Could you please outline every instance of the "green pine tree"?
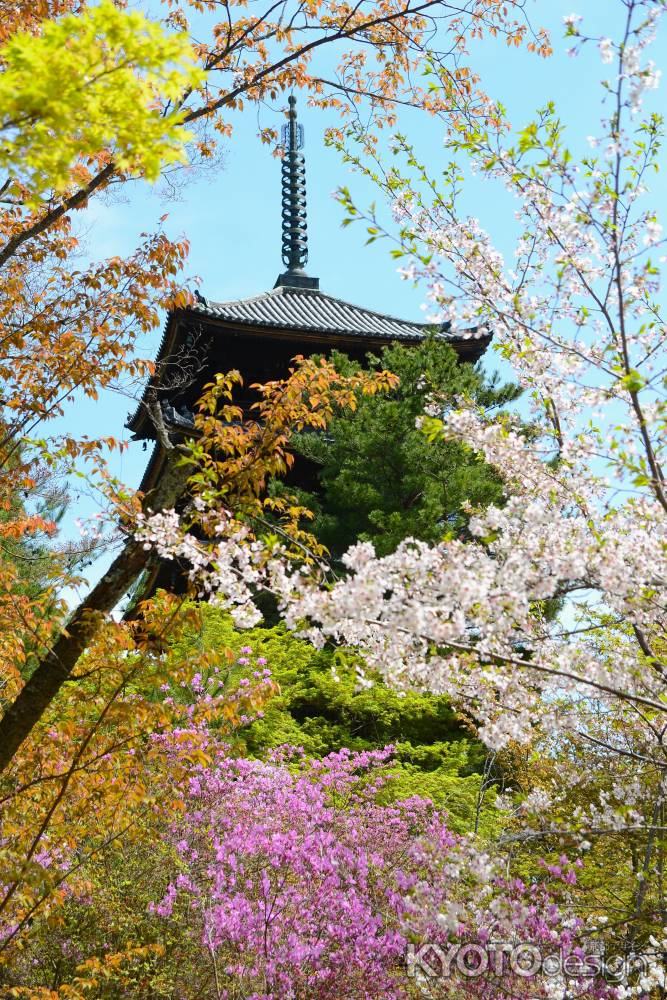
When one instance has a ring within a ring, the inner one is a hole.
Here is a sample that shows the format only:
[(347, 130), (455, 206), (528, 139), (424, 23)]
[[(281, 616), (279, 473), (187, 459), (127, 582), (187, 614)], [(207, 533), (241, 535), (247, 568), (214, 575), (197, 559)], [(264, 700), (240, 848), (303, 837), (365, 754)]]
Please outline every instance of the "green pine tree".
[[(487, 409), (507, 404), (520, 394), (516, 385), (503, 385), (496, 379), (486, 380), (477, 367), (459, 361), (451, 346), (435, 337), (415, 346), (394, 345), (384, 349), (379, 357), (368, 357), (372, 366), (390, 370), (400, 377), (400, 384), (392, 394), (359, 398), (357, 411), (335, 416), (325, 435), (313, 433), (300, 434), (294, 443), (297, 453), (319, 466), (319, 489), (303, 499), (315, 514), (314, 532), (336, 558), (357, 540), (372, 540), (379, 554), (388, 554), (407, 536), (433, 543), (448, 535), (465, 536), (467, 520), (463, 505), (466, 500), (476, 506), (502, 501), (502, 486), (498, 477), (482, 460), (456, 443), (428, 442), (415, 424), (429, 391), (453, 405), (458, 397), (467, 397)], [(339, 370), (346, 371), (359, 367), (338, 351), (332, 356)]]

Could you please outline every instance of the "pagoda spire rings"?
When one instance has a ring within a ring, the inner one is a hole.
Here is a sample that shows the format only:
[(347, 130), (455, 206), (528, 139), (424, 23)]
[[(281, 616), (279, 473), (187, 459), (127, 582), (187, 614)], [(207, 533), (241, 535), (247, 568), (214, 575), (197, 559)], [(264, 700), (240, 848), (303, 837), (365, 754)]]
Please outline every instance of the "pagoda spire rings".
[(304, 128), (297, 120), (296, 107), (296, 99), (292, 94), (289, 98), (288, 121), (283, 125), (281, 138), (283, 149), (281, 176), (282, 186), (282, 259), (287, 271), (278, 278), (276, 285), (318, 288), (320, 280), (306, 276), (304, 269), (308, 259), (308, 249), (305, 159), (301, 150), (304, 144)]

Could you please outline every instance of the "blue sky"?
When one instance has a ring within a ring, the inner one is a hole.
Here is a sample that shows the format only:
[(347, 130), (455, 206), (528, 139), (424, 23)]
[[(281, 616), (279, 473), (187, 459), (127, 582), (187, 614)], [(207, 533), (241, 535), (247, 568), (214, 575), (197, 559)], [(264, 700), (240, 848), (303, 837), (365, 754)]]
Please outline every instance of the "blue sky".
[[(184, 184), (179, 201), (166, 202), (157, 191), (136, 184), (124, 202), (95, 200), (85, 214), (89, 252), (95, 256), (129, 253), (138, 242), (141, 232), (154, 230), (160, 217), (167, 212), (166, 231), (173, 237), (187, 236), (191, 245), (187, 274), (200, 276), (202, 293), (215, 301), (255, 295), (272, 287), (280, 270), (280, 163), (258, 139), (257, 113), (251, 109), (233, 119), (234, 132), (224, 152), (224, 162), (217, 173)], [(606, 70), (594, 49), (576, 59), (565, 55), (563, 16), (575, 12), (584, 15), (584, 33), (613, 36), (623, 14), (619, 0), (527, 0), (526, 9), (534, 25), (550, 29), (556, 54), (548, 60), (508, 47), (499, 39), (473, 45), (470, 61), (481, 74), (486, 91), (504, 103), (515, 128), (530, 120), (536, 108), (553, 98), (570, 131), (569, 146), (575, 153), (588, 147), (586, 136), (596, 132), (600, 113), (600, 81)], [(424, 291), (400, 280), (385, 242), (365, 246), (366, 233), (362, 226), (341, 227), (342, 211), (331, 195), (338, 184), (345, 183), (361, 206), (376, 196), (358, 175), (351, 175), (335, 151), (324, 147), (323, 133), (335, 119), (307, 106), (304, 97), (299, 100), (299, 118), (305, 126), (309, 216), (310, 273), (319, 276), (323, 291), (371, 308), (414, 319), (420, 318)], [(514, 205), (494, 188), (477, 180), (470, 189), (468, 207), (491, 233), (500, 249), (512, 255)], [(85, 433), (129, 436), (123, 427), (131, 402), (109, 394), (96, 404), (83, 401), (76, 407), (76, 422)], [(398, 126), (413, 141), (434, 174), (446, 160), (441, 124), (425, 115), (411, 112), (401, 115)], [(147, 456), (135, 443), (112, 467), (130, 486), (138, 484)], [(663, 26), (651, 57), (667, 71), (667, 32)], [(138, 353), (153, 358), (160, 340), (161, 328), (141, 340)], [(283, 120), (277, 111), (262, 110), (262, 124), (280, 124)], [(664, 199), (664, 180), (658, 180), (656, 205)], [(83, 500), (85, 512), (93, 513), (95, 501)], [(664, 102), (665, 79), (657, 103)]]

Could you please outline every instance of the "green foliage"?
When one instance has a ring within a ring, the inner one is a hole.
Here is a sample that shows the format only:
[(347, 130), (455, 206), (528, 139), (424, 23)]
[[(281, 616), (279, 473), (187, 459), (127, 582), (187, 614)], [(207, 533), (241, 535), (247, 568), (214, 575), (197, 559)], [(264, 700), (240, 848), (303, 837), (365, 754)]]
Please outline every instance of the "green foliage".
[[(314, 533), (336, 558), (357, 540), (372, 540), (379, 554), (388, 554), (405, 538), (410, 536), (434, 543), (449, 535), (465, 535), (467, 518), (462, 506), (466, 500), (476, 506), (501, 501), (502, 487), (497, 475), (482, 461), (457, 443), (427, 439), (415, 423), (423, 411), (426, 396), (433, 393), (445, 408), (459, 397), (471, 398), (486, 409), (503, 404), (517, 397), (517, 387), (485, 381), (477, 369), (466, 363), (461, 364), (450, 345), (434, 337), (417, 346), (395, 345), (385, 348), (379, 358), (369, 358), (372, 366), (388, 369), (401, 378), (397, 390), (371, 398), (359, 398), (356, 412), (336, 415), (325, 435), (310, 433), (297, 436), (296, 451), (319, 465), (321, 488), (316, 496), (306, 496), (303, 501), (315, 511)], [(342, 371), (357, 367), (344, 355), (336, 353), (332, 358)]]
[[(264, 657), (282, 691), (266, 705), (263, 716), (242, 732), (242, 743), (235, 748), (239, 753), (262, 757), (283, 743), (301, 747), (308, 756), (321, 757), (344, 746), (356, 751), (394, 745), (396, 758), (392, 781), (383, 794), (396, 800), (422, 794), (449, 811), (451, 829), (460, 832), (471, 830), (475, 824), (482, 781), (483, 749), (469, 734), (445, 698), (412, 691), (403, 693), (390, 689), (379, 680), (371, 687), (359, 688), (354, 665), (360, 659), (348, 650), (316, 650), (308, 643), (287, 632), (283, 626), (237, 631), (226, 614), (207, 606), (202, 608), (202, 628), (198, 633), (186, 632), (175, 652), (182, 657), (190, 649), (198, 654), (229, 649), (238, 658), (244, 645), (252, 648), (254, 656)], [(490, 836), (495, 827), (494, 792), (487, 792), (479, 812), (479, 832)], [(244, 665), (237, 667), (239, 676), (244, 674)]]
[(29, 201), (36, 203), (51, 189), (62, 193), (72, 182), (75, 163), (107, 153), (119, 169), (138, 172), (155, 181), (163, 164), (184, 159), (184, 133), (179, 112), (162, 113), (161, 100), (173, 99), (201, 80), (201, 71), (194, 66), (192, 50), (184, 34), (166, 34), (161, 26), (147, 21), (142, 14), (118, 9), (110, 0), (103, 0), (97, 5), (55, 21), (45, 21), (41, 35), (17, 31), (0, 52), (4, 66), (0, 79), (0, 166), (20, 182)]
[[(157, 821), (149, 813), (122, 839), (111, 838), (104, 849), (87, 860), (84, 880), (66, 892), (62, 905), (37, 916), (30, 935), (11, 966), (0, 966), (0, 988), (3, 995), (39, 999), (45, 996), (70, 997), (74, 1000), (90, 996), (100, 1000), (117, 1000), (121, 997), (165, 999), (174, 997), (180, 969), (191, 957), (192, 947), (188, 937), (150, 911), (148, 903), (164, 894), (170, 874), (179, 863), (173, 848), (164, 841), (156, 827)], [(187, 914), (183, 914), (182, 927), (187, 928)]]
[[(42, 475), (40, 470), (31, 483), (22, 489), (16, 489), (0, 511), (0, 566), (10, 571), (15, 580), (14, 592), (36, 599), (50, 586), (68, 553), (68, 546), (64, 550), (55, 546), (49, 535), (49, 529), (57, 526), (64, 514), (67, 504), (67, 496), (64, 490), (53, 485), (47, 474)], [(20, 533), (11, 530), (16, 523), (29, 526), (30, 530)], [(71, 563), (75, 561), (75, 554), (72, 546)]]
[(29, 477), (22, 477), (17, 467), (15, 488), (0, 506), (0, 575), (12, 583), (3, 601), (8, 619), (7, 626), (21, 635), (24, 657), (18, 659), (19, 672), (24, 679), (31, 675), (42, 645), (30, 625), (28, 616), (23, 617), (23, 609), (33, 603), (39, 606), (39, 616), (43, 625), (50, 620), (55, 624), (64, 607), (59, 589), (67, 581), (73, 587), (78, 581), (78, 572), (94, 558), (97, 542), (92, 538), (68, 542), (58, 537), (57, 529), (67, 509), (70, 497), (59, 474), (43, 466), (34, 466)]

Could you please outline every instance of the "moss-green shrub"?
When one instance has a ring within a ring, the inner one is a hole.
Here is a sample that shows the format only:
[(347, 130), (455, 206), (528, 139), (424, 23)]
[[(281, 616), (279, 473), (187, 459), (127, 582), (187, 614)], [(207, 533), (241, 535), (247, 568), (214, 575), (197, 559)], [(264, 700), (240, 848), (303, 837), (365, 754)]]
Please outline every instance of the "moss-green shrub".
[[(358, 688), (354, 653), (342, 650), (318, 650), (280, 626), (237, 631), (228, 615), (208, 606), (202, 608), (200, 630), (187, 632), (177, 651), (179, 656), (186, 654), (188, 645), (196, 652), (232, 652), (236, 660), (244, 646), (251, 646), (255, 657), (265, 658), (281, 691), (266, 705), (263, 715), (242, 732), (237, 751), (260, 758), (283, 743), (301, 747), (308, 756), (321, 757), (344, 746), (356, 751), (394, 745), (396, 756), (394, 778), (383, 794), (396, 798), (424, 795), (449, 811), (451, 827), (460, 832), (474, 828), (476, 820), (481, 833), (492, 834), (496, 821), (492, 790), (480, 796), (484, 751), (480, 744), (472, 738), (445, 698), (417, 692), (396, 692), (378, 680), (372, 687)], [(242, 677), (245, 668), (237, 665), (232, 671)]]

